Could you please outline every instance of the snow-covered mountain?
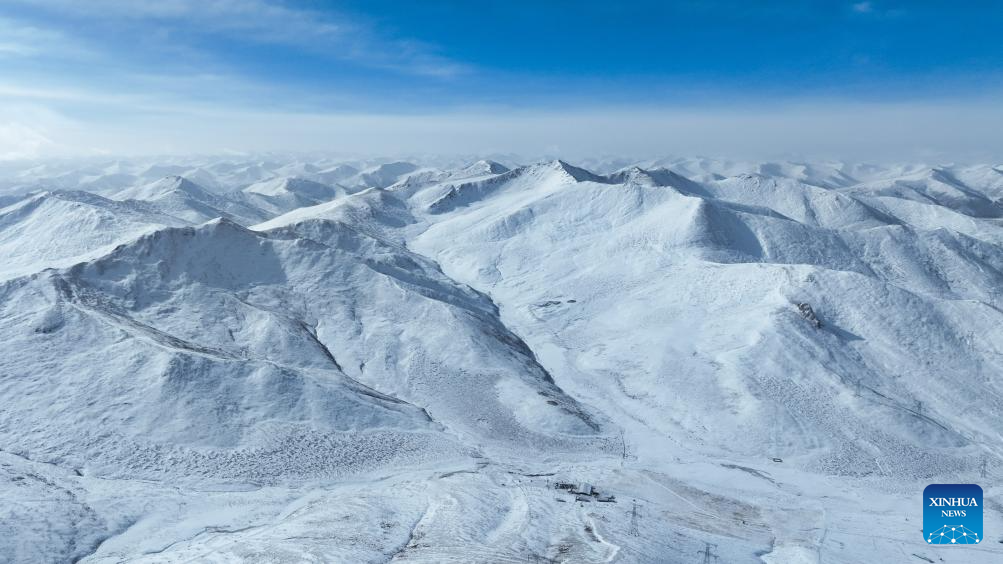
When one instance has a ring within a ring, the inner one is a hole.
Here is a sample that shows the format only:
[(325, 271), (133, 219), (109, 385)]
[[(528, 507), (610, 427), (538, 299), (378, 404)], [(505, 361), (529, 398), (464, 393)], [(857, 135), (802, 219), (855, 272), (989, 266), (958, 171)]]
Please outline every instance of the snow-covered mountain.
[[(673, 562), (689, 562), (709, 548), (723, 562), (996, 562), (1003, 551), (991, 542), (965, 551), (931, 551), (921, 540), (920, 496), (928, 483), (979, 483), (985, 490), (986, 531), (1000, 530), (1003, 453), (1003, 170), (997, 166), (802, 162), (754, 163), (695, 158), (589, 160), (589, 168), (558, 160), (508, 166), (482, 159), (314, 159), (271, 157), (33, 164), (8, 169), (0, 197), (0, 337), (7, 345), (0, 366), (0, 561)], [(78, 191), (24, 192), (48, 186)]]
[(78, 191), (54, 191), (34, 194), (14, 199), (14, 203), (0, 209), (0, 277), (5, 279), (39, 272), (46, 268), (66, 266), (89, 257), (96, 257), (112, 249), (115, 245), (162, 227), (185, 225), (185, 221), (159, 212), (145, 206), (113, 201), (91, 193)]
[[(606, 383), (589, 397), (640, 415), (661, 433), (686, 436), (709, 449), (754, 454), (768, 444), (779, 457), (801, 456), (806, 466), (848, 474), (871, 474), (884, 464), (890, 473), (931, 476), (971, 464), (980, 450), (962, 450), (1000, 415), (993, 395), (967, 398), (985, 384), (972, 368), (981, 365), (1003, 370), (978, 344), (966, 341), (967, 332), (990, 336), (997, 316), (990, 294), (1003, 268), (1000, 246), (941, 230), (909, 230), (851, 197), (791, 180), (746, 176), (703, 184), (703, 193), (629, 181), (615, 186), (559, 162), (525, 168), (488, 182), (461, 185), (427, 206), (433, 222), (414, 240), (413, 248), (438, 260), (447, 273), (475, 287), (487, 289), (506, 309), (516, 330), (542, 350), (560, 351), (568, 382)], [(807, 301), (827, 322), (819, 331), (800, 320), (794, 304)], [(946, 362), (957, 369), (949, 385), (936, 384)], [(956, 419), (950, 405), (966, 401), (964, 415)], [(846, 401), (846, 392), (873, 395), (869, 399)], [(913, 413), (920, 402), (938, 414)], [(882, 378), (890, 361), (898, 372)], [(975, 443), (992, 444), (987, 434)], [(722, 421), (721, 410), (734, 414)]]
[(242, 202), (216, 195), (188, 179), (180, 176), (168, 176), (152, 183), (131, 187), (114, 194), (113, 199), (124, 201), (135, 200), (145, 202), (160, 212), (180, 218), (191, 223), (200, 223), (221, 217), (241, 223), (255, 223), (269, 216), (268, 212), (257, 208), (252, 204)]
[(241, 195), (252, 205), (273, 215), (284, 213), (298, 208), (315, 205), (332, 200), (347, 193), (347, 190), (339, 186), (331, 186), (303, 178), (281, 177), (253, 184), (243, 189)]
[(397, 162), (385, 163), (363, 170), (350, 179), (348, 179), (344, 184), (362, 187), (373, 187), (384, 188), (400, 180), (406, 175), (414, 172), (419, 169), (419, 166), (409, 162), (399, 161)]

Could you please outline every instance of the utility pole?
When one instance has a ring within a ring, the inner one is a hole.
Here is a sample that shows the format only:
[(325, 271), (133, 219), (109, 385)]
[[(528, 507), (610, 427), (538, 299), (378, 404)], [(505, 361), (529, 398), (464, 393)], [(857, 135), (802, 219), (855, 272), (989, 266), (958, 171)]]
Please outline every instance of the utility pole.
[(718, 545), (707, 542), (705, 542), (705, 546), (704, 550), (698, 551), (697, 554), (703, 554), (703, 564), (711, 564), (712, 560), (717, 561), (720, 556), (713, 554), (713, 549)]
[(625, 432), (621, 429), (620, 433), (622, 448), (622, 457), (621, 466), (623, 467), (628, 457), (628, 446), (625, 437)]
[(629, 532), (630, 535), (635, 536), (640, 536), (638, 525), (638, 508), (636, 500), (633, 500), (633, 505), (631, 513), (631, 522)]

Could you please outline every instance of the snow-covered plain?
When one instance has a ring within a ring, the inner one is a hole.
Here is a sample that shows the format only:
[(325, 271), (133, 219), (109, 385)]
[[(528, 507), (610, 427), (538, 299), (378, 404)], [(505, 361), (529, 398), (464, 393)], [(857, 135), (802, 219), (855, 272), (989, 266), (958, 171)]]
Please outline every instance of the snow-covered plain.
[[(1003, 166), (736, 162), (701, 158), (584, 162), (428, 158), (380, 160), (273, 156), (5, 163), (0, 179), (0, 562), (700, 562), (708, 549), (722, 563), (1003, 562)], [(979, 483), (985, 491), (986, 543), (973, 547), (928, 547), (922, 540), (922, 490), (929, 483)], [(610, 503), (555, 488), (555, 482), (591, 483)], [(820, 327), (798, 312), (809, 303)]]

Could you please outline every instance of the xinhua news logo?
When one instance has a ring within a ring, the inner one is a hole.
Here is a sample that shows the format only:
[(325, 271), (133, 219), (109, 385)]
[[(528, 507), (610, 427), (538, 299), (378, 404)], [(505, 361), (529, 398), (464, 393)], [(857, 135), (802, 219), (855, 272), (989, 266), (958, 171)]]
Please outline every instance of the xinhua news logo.
[(983, 491), (980, 486), (973, 484), (931, 484), (924, 489), (923, 531), (926, 543), (933, 545), (964, 545), (981, 544), (983, 537)]

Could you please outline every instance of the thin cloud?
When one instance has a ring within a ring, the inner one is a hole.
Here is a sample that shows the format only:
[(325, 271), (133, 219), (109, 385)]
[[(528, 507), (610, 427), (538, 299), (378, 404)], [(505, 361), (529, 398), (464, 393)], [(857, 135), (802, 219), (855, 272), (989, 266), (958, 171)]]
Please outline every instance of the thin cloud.
[(870, 0), (851, 4), (851, 8), (854, 13), (865, 15), (869, 17), (881, 19), (898, 18), (906, 15), (907, 11), (901, 8), (890, 8), (886, 6), (879, 6)]
[(0, 160), (33, 159), (61, 153), (82, 153), (78, 147), (61, 147), (54, 137), (69, 135), (72, 129), (71, 121), (47, 108), (32, 104), (4, 104), (0, 109)]
[(302, 152), (328, 151), (382, 154), (431, 153), (452, 154), (517, 152), (528, 155), (555, 153), (572, 159), (597, 154), (617, 154), (638, 157), (671, 154), (717, 154), (737, 158), (764, 159), (796, 157), (856, 160), (901, 159), (991, 160), (1003, 150), (998, 132), (1003, 125), (1003, 112), (989, 99), (916, 104), (855, 104), (832, 101), (782, 105), (692, 109), (599, 107), (562, 111), (521, 111), (503, 108), (407, 115), (367, 113), (296, 113), (207, 106), (175, 106), (167, 113), (142, 113), (116, 119), (81, 117), (44, 120), (37, 124), (19, 114), (3, 122), (6, 150), (45, 156), (93, 154), (95, 150), (121, 155), (213, 153), (224, 147), (243, 152), (293, 151)]
[[(32, 8), (0, 21), (0, 109), (31, 105), (45, 111), (0, 113), (6, 154), (63, 155), (101, 151), (115, 153), (213, 152), (224, 146), (240, 151), (315, 150), (390, 152), (556, 152), (557, 146), (569, 156), (592, 154), (697, 153), (755, 157), (788, 152), (843, 157), (904, 158), (922, 151), (938, 151), (965, 159), (982, 151), (1003, 153), (1003, 113), (991, 99), (965, 99), (963, 88), (943, 94), (931, 93), (919, 104), (850, 103), (839, 100), (798, 102), (814, 94), (765, 100), (765, 96), (654, 102), (650, 106), (600, 99), (601, 90), (563, 86), (555, 102), (510, 96), (482, 97), (451, 94), (453, 82), (398, 76), (380, 93), (381, 72), (358, 73), (341, 89), (335, 81), (283, 80), (258, 76), (214, 51), (208, 39), (276, 44), (306, 50), (337, 51), (337, 57), (410, 73), (450, 76), (453, 63), (435, 58), (429, 46), (399, 38), (380, 44), (373, 29), (358, 21), (263, 0), (166, 0), (158, 2), (7, 0), (0, 13), (14, 2)], [(886, 16), (887, 6), (860, 1), (873, 13), (868, 20)], [(470, 107), (495, 100), (511, 100), (512, 107)], [(93, 49), (86, 65), (72, 59), (87, 48)], [(534, 84), (510, 79), (524, 92), (532, 92)], [(992, 90), (982, 75), (980, 92)]]
[(431, 46), (405, 39), (385, 38), (365, 24), (344, 15), (335, 16), (304, 8), (295, 8), (268, 0), (162, 0), (155, 2), (136, 2), (125, 0), (13, 0), (13, 2), (52, 14), (83, 20), (99, 21), (104, 25), (117, 21), (125, 32), (141, 26), (145, 41), (150, 42), (160, 35), (167, 44), (178, 31), (228, 37), (234, 41), (289, 46), (324, 56), (346, 60), (356, 64), (403, 73), (441, 77), (455, 76), (471, 70), (469, 66), (436, 54)]
[(71, 54), (78, 50), (78, 46), (70, 45), (67, 37), (63, 34), (54, 30), (41, 28), (15, 19), (0, 17), (0, 56), (32, 57), (54, 53)]

